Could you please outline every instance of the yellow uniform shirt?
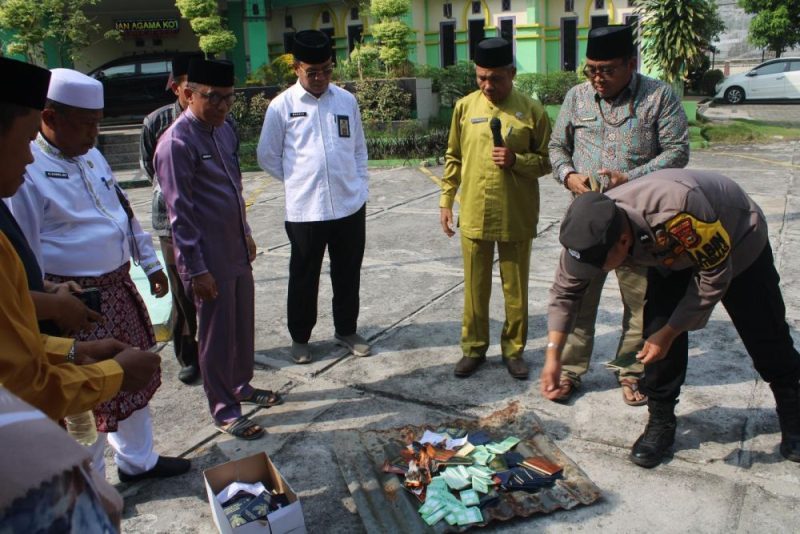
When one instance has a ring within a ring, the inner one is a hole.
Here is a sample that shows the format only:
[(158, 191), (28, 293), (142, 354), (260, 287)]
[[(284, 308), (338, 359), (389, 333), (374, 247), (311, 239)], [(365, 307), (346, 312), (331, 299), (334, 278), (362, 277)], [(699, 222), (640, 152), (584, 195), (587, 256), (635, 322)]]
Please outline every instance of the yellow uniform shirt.
[(90, 365), (79, 366), (65, 362), (65, 358), (74, 340), (50, 337), (40, 334), (33, 304), (28, 288), (27, 279), (21, 262), (13, 247), (4, 234), (0, 231), (0, 384), (56, 421), (68, 415), (79, 413), (113, 397), (120, 390), (124, 371), (115, 360), (108, 360)]
[[(480, 91), (476, 91), (458, 101), (454, 110), (446, 155), (440, 207), (452, 208), (456, 193), (460, 187), (461, 207), (459, 217), (459, 228), (466, 238), (499, 241), (520, 241), (535, 238), (539, 209), (539, 191), (538, 178), (551, 171), (547, 148), (551, 131), (550, 123), (542, 104), (513, 89), (509, 96), (499, 105), (492, 104)], [(513, 167), (507, 170), (500, 169), (491, 159), (493, 144), (490, 122), (493, 117), (499, 118), (505, 145), (515, 153), (516, 161)]]

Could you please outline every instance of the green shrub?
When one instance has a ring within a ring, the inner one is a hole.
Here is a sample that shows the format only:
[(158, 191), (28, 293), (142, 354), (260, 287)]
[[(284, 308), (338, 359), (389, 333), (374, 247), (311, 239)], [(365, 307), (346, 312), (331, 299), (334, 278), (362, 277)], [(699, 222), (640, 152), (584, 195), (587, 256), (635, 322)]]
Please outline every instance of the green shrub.
[(240, 95), (232, 106), (231, 113), (236, 122), (239, 129), (239, 136), (243, 139), (251, 137), (250, 130), (256, 130), (260, 131), (270, 100), (263, 94), (257, 94), (248, 99)]
[(515, 85), (522, 92), (530, 96), (538, 98), (544, 104), (562, 104), (568, 90), (582, 81), (576, 72), (570, 71), (558, 71), (560, 72), (544, 73), (520, 74), (515, 79)]
[(366, 80), (355, 83), (355, 94), (364, 122), (372, 122), (383, 123), (392, 121), (408, 119), (411, 115), (411, 103), (412, 95), (391, 81), (383, 80)]
[(425, 65), (419, 65), (415, 67), (414, 76), (421, 78), (428, 78), (432, 80), (432, 90), (438, 93), (442, 106), (452, 106), (460, 98), (472, 92), (477, 89), (476, 79), (474, 69), (474, 64), (470, 62), (460, 62), (454, 65), (442, 68)]
[(261, 85), (276, 85), (282, 87), (286, 87), (296, 82), (297, 78), (293, 65), (294, 59), (292, 53), (288, 53), (279, 56), (269, 64), (265, 64), (258, 68), (252, 75), (252, 80)]
[(366, 78), (377, 78), (385, 75), (384, 68), (380, 61), (379, 50), (375, 46), (368, 44), (357, 45), (350, 54), (349, 58), (338, 62), (335, 68), (334, 79), (339, 80), (362, 80)]
[(722, 71), (717, 69), (711, 70), (704, 73), (700, 84), (701, 94), (708, 96), (712, 96), (716, 93), (715, 89), (717, 84), (724, 79), (724, 75)]
[(368, 153), (371, 160), (386, 159), (421, 159), (445, 155), (449, 133), (449, 128), (436, 128), (421, 132), (417, 127), (412, 129), (402, 130), (389, 134), (370, 134), (366, 139)]

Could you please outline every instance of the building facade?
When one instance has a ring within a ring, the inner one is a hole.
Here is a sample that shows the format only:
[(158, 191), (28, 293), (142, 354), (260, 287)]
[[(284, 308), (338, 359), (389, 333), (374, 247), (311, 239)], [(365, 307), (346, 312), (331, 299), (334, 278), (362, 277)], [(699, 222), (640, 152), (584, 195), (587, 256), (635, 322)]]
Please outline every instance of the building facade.
[[(403, 19), (413, 31), (408, 41), (409, 60), (414, 63), (443, 67), (472, 58), (476, 43), (484, 37), (501, 36), (513, 41), (518, 71), (524, 73), (575, 70), (584, 56), (588, 32), (593, 27), (610, 24), (636, 23), (632, 0), (412, 0), (410, 9)], [(350, 0), (219, 0), (219, 10), (228, 27), (237, 37), (237, 46), (225, 54), (234, 63), (238, 81), (242, 84), (249, 74), (291, 49), (294, 33), (306, 29), (319, 29), (332, 37), (337, 61), (345, 59), (357, 43), (370, 40), (370, 21), (358, 8), (358, 2)], [(82, 52), (74, 67), (86, 72), (118, 57), (142, 53), (168, 53), (198, 49), (198, 42), (186, 19), (182, 19), (172, 0), (102, 0), (87, 10), (87, 15), (101, 25), (101, 32), (116, 28), (123, 35), (120, 41), (100, 40)], [(50, 50), (48, 56), (49, 67), (61, 65), (58, 55)]]

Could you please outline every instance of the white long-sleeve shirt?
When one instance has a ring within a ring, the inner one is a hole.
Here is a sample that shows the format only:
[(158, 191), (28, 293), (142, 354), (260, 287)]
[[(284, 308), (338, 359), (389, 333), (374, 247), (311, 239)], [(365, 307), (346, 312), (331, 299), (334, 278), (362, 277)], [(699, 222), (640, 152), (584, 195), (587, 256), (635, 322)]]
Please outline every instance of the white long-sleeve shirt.
[(360, 114), (355, 97), (347, 91), (332, 84), (318, 99), (310, 94), (298, 82), (273, 99), (268, 108), (257, 149), (258, 162), (261, 168), (284, 183), (286, 220), (290, 222), (307, 222), (333, 220), (346, 217), (358, 211), (368, 198), (367, 151)]
[(24, 184), (10, 200), (9, 206), (30, 244), (44, 273), (68, 276), (99, 276), (113, 271), (131, 259), (131, 234), (139, 253), (138, 262), (148, 276), (161, 268), (155, 252), (150, 234), (144, 231), (135, 216), (129, 225), (128, 217), (117, 196), (113, 172), (102, 154), (95, 147), (82, 157), (66, 158), (40, 134), (30, 145), (35, 161), (27, 167)]

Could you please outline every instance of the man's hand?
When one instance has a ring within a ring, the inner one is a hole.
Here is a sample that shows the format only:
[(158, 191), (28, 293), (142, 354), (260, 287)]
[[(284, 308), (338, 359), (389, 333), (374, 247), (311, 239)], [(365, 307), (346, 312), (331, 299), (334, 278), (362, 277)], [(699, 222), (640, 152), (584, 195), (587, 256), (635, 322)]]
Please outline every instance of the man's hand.
[(122, 368), (124, 373), (121, 388), (122, 391), (133, 392), (143, 389), (149, 382), (160, 366), (160, 357), (156, 354), (132, 348), (127, 348), (115, 356), (114, 359)]
[(453, 213), (451, 208), (440, 207), (440, 223), (444, 232), (446, 236), (451, 237), (455, 234), (453, 222)]
[(627, 174), (617, 171), (603, 168), (598, 171), (598, 174), (606, 176), (608, 179), (608, 184), (605, 190), (609, 190), (615, 187), (623, 184), (629, 181)]
[[(92, 324), (102, 320), (102, 315), (90, 309), (78, 298), (72, 294), (71, 290), (72, 286), (66, 283), (58, 285), (53, 294), (59, 303), (53, 308), (57, 311), (53, 319), (61, 332), (68, 336), (73, 335), (82, 330), (91, 328)], [(78, 289), (80, 292), (80, 285)]]
[(72, 280), (60, 283), (54, 283), (44, 279), (44, 288), (45, 292), (50, 293), (56, 293), (65, 291), (68, 293), (80, 293), (82, 290), (81, 286), (76, 282)]
[(148, 276), (151, 294), (156, 296), (158, 298), (165, 296), (169, 290), (168, 280), (166, 275), (163, 270), (159, 269)]
[(499, 167), (505, 170), (510, 168), (516, 163), (516, 157), (515, 153), (506, 147), (494, 147), (491, 156), (494, 163)]
[(208, 272), (194, 277), (191, 281), (193, 292), (202, 300), (211, 300), (216, 299), (218, 295), (218, 291), (214, 277)]
[(556, 399), (563, 394), (568, 386), (561, 386), (561, 373), (562, 367), (560, 361), (560, 354), (554, 351), (551, 355), (549, 349), (540, 376), (540, 389), (542, 396), (552, 401)]
[(576, 173), (570, 173), (565, 180), (566, 187), (572, 192), (578, 195), (588, 192), (590, 189), (588, 185), (589, 179), (587, 175)]
[(249, 260), (251, 263), (255, 260), (257, 252), (257, 247), (251, 235), (247, 235), (246, 240)]
[(79, 341), (75, 342), (75, 348), (76, 358), (80, 364), (92, 363), (112, 358), (130, 346), (113, 338), (106, 338), (101, 340), (85, 341)]
[(681, 333), (668, 325), (666, 325), (646, 339), (642, 349), (636, 356), (642, 363), (646, 365), (663, 359), (666, 355), (675, 339)]

